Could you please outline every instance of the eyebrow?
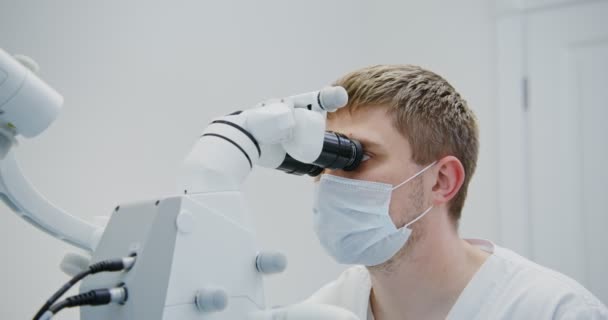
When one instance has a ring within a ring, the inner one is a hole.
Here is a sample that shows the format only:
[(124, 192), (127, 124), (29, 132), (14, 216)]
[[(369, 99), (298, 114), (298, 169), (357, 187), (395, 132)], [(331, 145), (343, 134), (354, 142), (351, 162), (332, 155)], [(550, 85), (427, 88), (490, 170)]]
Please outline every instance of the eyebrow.
[(360, 142), (364, 148), (368, 148), (372, 149), (383, 148), (383, 144), (377, 141), (371, 139), (359, 137), (353, 137), (351, 138)]

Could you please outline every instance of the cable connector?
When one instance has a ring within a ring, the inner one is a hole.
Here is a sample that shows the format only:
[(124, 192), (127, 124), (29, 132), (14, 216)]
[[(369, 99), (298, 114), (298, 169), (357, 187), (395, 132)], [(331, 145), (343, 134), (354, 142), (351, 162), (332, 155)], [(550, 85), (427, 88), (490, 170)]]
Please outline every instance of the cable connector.
[[(105, 289), (97, 289), (86, 292), (81, 294), (66, 298), (66, 307), (71, 307), (87, 305), (103, 305), (113, 303), (124, 304), (127, 300), (128, 296), (128, 292), (126, 287), (115, 287), (117, 288)], [(50, 308), (52, 311), (53, 307)]]
[(119, 258), (106, 260), (95, 263), (91, 265), (85, 270), (75, 276), (67, 283), (58, 290), (37, 312), (33, 319), (36, 320), (45, 318), (42, 317), (51, 306), (54, 303), (75, 284), (87, 276), (101, 272), (107, 272), (128, 271), (133, 267), (136, 261), (136, 256), (130, 256)]
[(124, 270), (126, 271), (131, 269), (135, 263), (136, 257), (125, 257), (121, 258), (101, 261), (91, 265), (89, 269), (92, 275), (99, 272), (107, 271), (111, 272), (116, 271), (120, 271)]
[(111, 304), (111, 303), (124, 304), (128, 299), (128, 292), (125, 286), (108, 289), (97, 289), (73, 296), (69, 297), (58, 303), (50, 307), (40, 318), (42, 320), (46, 320), (50, 319), (62, 309), (80, 306), (95, 306)]

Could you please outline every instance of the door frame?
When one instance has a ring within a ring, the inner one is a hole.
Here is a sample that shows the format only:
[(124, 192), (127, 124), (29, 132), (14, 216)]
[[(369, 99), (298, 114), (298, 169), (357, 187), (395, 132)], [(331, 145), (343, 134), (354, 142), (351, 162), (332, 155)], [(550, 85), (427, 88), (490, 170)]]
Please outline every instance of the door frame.
[(526, 119), (527, 97), (527, 74), (525, 41), (526, 29), (525, 9), (521, 8), (521, 1), (504, 1), (498, 0), (496, 25), (497, 69), (496, 111), (497, 121), (497, 178), (499, 230), (499, 238), (500, 244), (513, 250), (526, 257), (533, 259), (530, 240), (532, 231), (530, 227), (528, 193), (526, 181), (528, 160), (526, 139), (528, 135), (528, 128)]
[(497, 192), (499, 227), (498, 238), (501, 244), (532, 260), (535, 259), (531, 241), (532, 235), (527, 180), (530, 160), (528, 143), (529, 129), (527, 114), (529, 89), (528, 84), (528, 67), (526, 54), (527, 16), (534, 13), (570, 6), (575, 6), (607, 0), (547, 0), (539, 5), (524, 0), (495, 0), (497, 83), (496, 91), (497, 143)]

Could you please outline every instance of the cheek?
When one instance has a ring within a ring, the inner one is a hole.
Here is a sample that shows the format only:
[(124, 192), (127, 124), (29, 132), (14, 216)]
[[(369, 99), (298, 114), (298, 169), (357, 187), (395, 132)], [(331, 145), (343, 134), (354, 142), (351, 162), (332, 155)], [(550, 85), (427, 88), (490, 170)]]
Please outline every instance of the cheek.
[(418, 215), (424, 211), (424, 194), (421, 181), (415, 179), (393, 191), (389, 208), (389, 213), (393, 221), (397, 227), (400, 227), (416, 218)]
[(408, 195), (402, 186), (400, 189), (394, 190), (391, 197), (391, 201), (389, 207), (389, 214), (394, 224), (398, 228), (404, 225), (406, 221), (407, 216), (407, 212), (410, 211), (408, 207)]

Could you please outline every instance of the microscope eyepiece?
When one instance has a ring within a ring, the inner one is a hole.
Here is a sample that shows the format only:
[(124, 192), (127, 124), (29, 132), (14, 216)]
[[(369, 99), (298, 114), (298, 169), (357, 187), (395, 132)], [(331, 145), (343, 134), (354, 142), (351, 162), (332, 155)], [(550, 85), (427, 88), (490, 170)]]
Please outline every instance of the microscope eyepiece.
[(290, 174), (302, 175), (307, 174), (311, 176), (317, 176), (325, 169), (341, 169), (347, 171), (355, 170), (359, 165), (363, 156), (363, 149), (360, 142), (349, 138), (342, 134), (330, 131), (325, 132), (322, 151), (317, 159), (311, 163), (304, 163), (297, 160), (286, 154), (285, 159), (277, 169), (284, 171)]

